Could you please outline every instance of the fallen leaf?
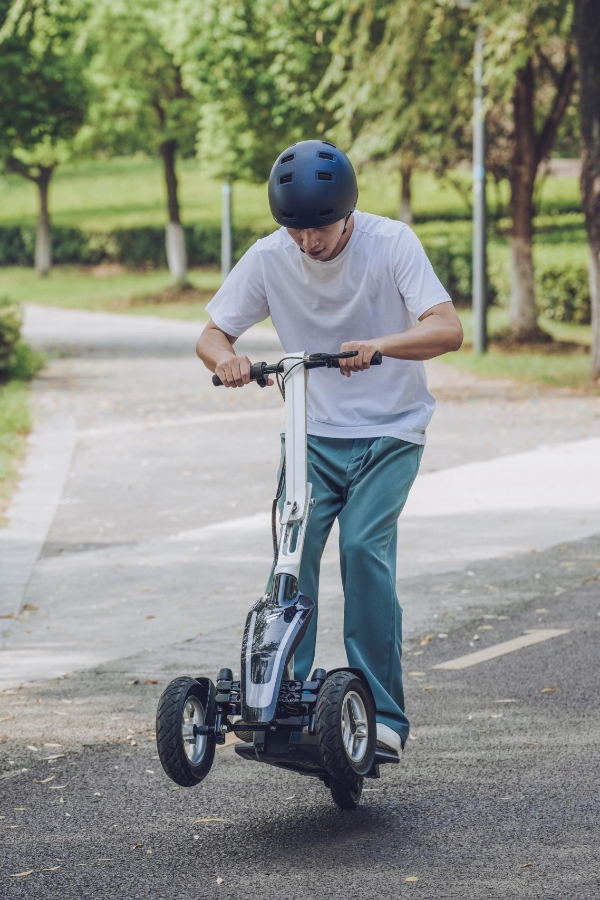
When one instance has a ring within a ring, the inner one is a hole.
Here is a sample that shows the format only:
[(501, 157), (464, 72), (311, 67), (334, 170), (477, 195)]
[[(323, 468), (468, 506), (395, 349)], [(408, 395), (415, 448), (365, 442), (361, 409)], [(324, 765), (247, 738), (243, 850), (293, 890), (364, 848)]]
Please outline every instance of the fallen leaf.
[[(11, 613), (0, 615), (0, 619), (12, 619), (14, 618), (14, 614), (12, 611)], [(12, 876), (10, 877), (14, 877), (16, 876)], [(7, 693), (9, 692), (4, 692)]]
[(534, 864), (531, 862), (526, 862), (525, 864), (520, 867), (522, 868), (530, 867)]
[(26, 745), (26, 748), (33, 752), (39, 752), (38, 748), (33, 745)]
[(424, 691), (430, 691), (435, 689), (435, 686), (433, 685), (428, 685), (423, 688)]
[(52, 711), (55, 715), (62, 716), (64, 717), (68, 715), (67, 713), (62, 711), (56, 710), (52, 710)]
[(144, 681), (144, 684), (150, 685), (151, 684), (158, 684), (158, 680), (149, 678)]
[(293, 795), (284, 799), (287, 801), (293, 800), (295, 799), (295, 795)]
[(28, 870), (22, 872), (9, 875), (9, 877), (19, 878), (20, 877), (24, 877), (29, 875), (33, 873), (34, 870)]
[(493, 630), (494, 626), (487, 624), (489, 625), (484, 625), (478, 626), (478, 630)]
[(53, 867), (45, 867), (40, 870), (43, 872), (48, 872), (55, 871), (59, 869), (60, 869), (60, 865)]
[(57, 754), (46, 757), (41, 758), (45, 761), (51, 762), (66, 757), (66, 754)]
[(132, 846), (132, 849), (136, 849), (144, 847), (142, 842), (138, 842)]
[(14, 811), (26, 811), (26, 808), (24, 807), (20, 807), (22, 808), (14, 808)]
[(209, 823), (214, 822), (221, 822), (225, 823), (229, 821), (221, 818), (207, 817), (202, 817), (196, 819), (193, 824)]
[(507, 797), (503, 797), (497, 798), (502, 801), (507, 801), (512, 800), (515, 798), (512, 796), (505, 796)]
[(433, 640), (434, 636), (433, 634), (428, 634), (420, 641), (420, 645), (423, 646), (428, 644)]
[(556, 586), (554, 593), (555, 596), (557, 596), (565, 592), (567, 590), (559, 586)]
[(0, 718), (0, 722), (2, 722), (14, 719), (15, 717), (12, 715), (8, 715), (10, 716), (5, 716)]
[(560, 689), (556, 687), (546, 687), (541, 690), (542, 694), (543, 693), (560, 692)]
[(539, 614), (544, 614), (548, 612), (549, 611), (545, 608), (539, 608), (534, 611)]
[[(60, 785), (53, 785), (49, 787), (49, 790), (61, 790), (68, 786), (66, 785), (68, 784), (64, 784)], [(52, 776), (55, 777), (57, 776)]]
[(494, 585), (489, 583), (485, 583), (484, 586), (486, 588), (492, 591), (497, 591), (498, 589), (498, 587)]
[(497, 719), (502, 717), (503, 715), (503, 713), (497, 713), (493, 714), (490, 714), (488, 717), (492, 719)]
[(67, 802), (64, 797), (61, 796), (59, 799), (59, 803), (61, 804), (65, 804)]
[(543, 746), (545, 745), (541, 742), (537, 741), (525, 741), (524, 743), (529, 746)]
[(405, 878), (405, 882), (418, 882), (419, 879), (418, 876), (409, 876)]
[(418, 671), (410, 671), (409, 670), (408, 675), (414, 677), (425, 677), (426, 673)]
[(153, 615), (148, 615), (144, 618), (146, 618), (146, 620), (154, 619), (156, 617)]
[(30, 611), (37, 611), (39, 608), (36, 604), (27, 603), (23, 605), (23, 610)]
[(217, 877), (216, 881), (217, 885), (224, 883), (224, 879), (220, 877)]

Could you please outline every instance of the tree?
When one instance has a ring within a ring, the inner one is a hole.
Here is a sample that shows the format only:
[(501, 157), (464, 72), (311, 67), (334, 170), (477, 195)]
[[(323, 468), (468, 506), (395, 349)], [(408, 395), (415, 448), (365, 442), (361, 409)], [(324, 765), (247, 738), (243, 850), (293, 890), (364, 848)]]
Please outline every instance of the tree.
[(39, 194), (39, 213), (35, 252), (35, 270), (42, 276), (48, 275), (51, 267), (51, 235), (49, 205), (49, 185), (56, 167), (70, 155), (73, 141), (85, 118), (88, 99), (88, 90), (85, 77), (85, 59), (76, 49), (77, 24), (81, 24), (81, 11), (63, 0), (35, 0), (31, 3), (17, 2), (12, 7), (8, 0), (0, 0), (0, 14), (3, 23), (0, 32), (0, 153), (5, 170), (21, 175), (36, 184)]
[(333, 43), (332, 62), (321, 86), (338, 121), (334, 134), (349, 147), (353, 158), (359, 165), (381, 160), (399, 169), (401, 178), (399, 219), (412, 221), (411, 198), (411, 175), (415, 168), (431, 168), (441, 175), (470, 152), (469, 127), (471, 95), (465, 75), (471, 65), (473, 42), (465, 26), (466, 15), (447, 5), (443, 6), (433, 0), (410, 0), (400, 3), (395, 0), (367, 0), (359, 5), (348, 1), (340, 29)]
[(582, 160), (581, 189), (590, 253), (590, 284), (593, 332), (592, 353), (592, 371), (595, 378), (600, 379), (600, 48), (600, 0), (575, 0), (576, 20), (575, 29), (579, 52), (580, 92), (580, 122), (582, 141)]
[(511, 263), (510, 323), (513, 337), (525, 341), (538, 338), (542, 334), (537, 324), (534, 285), (533, 247), (534, 191), (541, 164), (550, 155), (569, 102), (576, 76), (572, 30), (572, 0), (516, 0), (499, 5), (491, 0), (481, 0), (479, 13), (486, 28), (487, 78), (491, 106), (498, 108), (509, 104), (511, 127), (509, 138), (510, 154), (508, 173), (510, 185), (510, 211), (512, 222), (510, 235)]
[(181, 221), (176, 162), (178, 153), (193, 156), (200, 107), (184, 84), (181, 57), (175, 42), (179, 10), (179, 0), (106, 0), (93, 7), (86, 29), (87, 43), (93, 55), (90, 66), (90, 76), (95, 92), (87, 138), (88, 147), (116, 154), (138, 151), (161, 155), (167, 204), (166, 247), (169, 269), (175, 286), (182, 287), (187, 283), (187, 268), (184, 237)]
[(330, 61), (329, 37), (334, 33), (334, 22), (330, 21), (331, 5), (327, 0), (268, 0), (204, 0), (202, 17), (195, 14), (196, 0), (187, 0), (187, 11), (182, 15), (185, 25), (178, 33), (186, 60), (184, 69), (186, 81), (203, 106), (197, 147), (199, 158), (215, 176), (231, 182), (240, 179), (265, 182), (277, 153), (292, 142), (324, 134), (332, 120), (323, 103), (316, 99), (315, 90)]

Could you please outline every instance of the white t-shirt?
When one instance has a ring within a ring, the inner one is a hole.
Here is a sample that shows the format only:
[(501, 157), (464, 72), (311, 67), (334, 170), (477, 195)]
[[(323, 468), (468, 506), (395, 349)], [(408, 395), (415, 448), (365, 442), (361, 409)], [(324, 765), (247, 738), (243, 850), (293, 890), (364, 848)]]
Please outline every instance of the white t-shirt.
[[(253, 244), (231, 272), (206, 308), (217, 327), (235, 338), (269, 315), (286, 352), (338, 352), (342, 342), (375, 338), (408, 330), (431, 307), (450, 300), (413, 231), (405, 223), (355, 211), (353, 233), (340, 255), (329, 261), (315, 260), (301, 252), (284, 227)], [(344, 377), (336, 370), (318, 369), (308, 372), (308, 434), (327, 437), (354, 438), (389, 436), (424, 445), (425, 433), (436, 403), (428, 390), (424, 365), (421, 361), (398, 360), (385, 357), (381, 366)]]

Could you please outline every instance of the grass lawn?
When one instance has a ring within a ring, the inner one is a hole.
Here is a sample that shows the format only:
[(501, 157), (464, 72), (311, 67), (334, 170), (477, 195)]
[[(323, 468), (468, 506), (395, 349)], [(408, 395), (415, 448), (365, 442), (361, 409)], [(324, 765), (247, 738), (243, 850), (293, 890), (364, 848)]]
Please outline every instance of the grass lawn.
[(163, 269), (146, 272), (139, 272), (99, 267), (89, 269), (73, 266), (61, 266), (53, 269), (49, 277), (41, 279), (30, 269), (19, 267), (0, 267), (0, 295), (5, 294), (20, 302), (94, 311), (109, 311), (187, 319), (206, 319), (205, 306), (221, 284), (221, 272), (216, 269), (197, 269), (190, 272), (189, 279), (195, 290), (188, 296), (179, 294), (183, 299), (165, 302), (156, 302), (149, 299), (167, 290), (170, 283), (169, 273)]
[(494, 334), (503, 331), (509, 325), (508, 310), (494, 307), (489, 310), (488, 331), (492, 345), (487, 354), (480, 356), (474, 354), (472, 349), (473, 319), (471, 310), (460, 309), (459, 313), (465, 333), (465, 342), (460, 351), (446, 355), (443, 362), (488, 378), (507, 378), (527, 383), (537, 383), (554, 387), (584, 388), (600, 394), (600, 386), (592, 382), (590, 353), (586, 352), (591, 343), (591, 326), (557, 323), (544, 318), (540, 319), (540, 325), (558, 341), (576, 344), (580, 348), (562, 352), (528, 348), (515, 352), (509, 352), (493, 346)]
[[(160, 161), (143, 156), (73, 163), (60, 166), (53, 177), (50, 190), (50, 208), (54, 223), (99, 231), (153, 224), (165, 224), (166, 202)], [(193, 159), (179, 161), (180, 198), (183, 222), (219, 223), (221, 214), (221, 184), (204, 177), (197, 162)], [(470, 209), (463, 196), (447, 179), (438, 180), (429, 172), (416, 172), (412, 186), (414, 215), (431, 219), (470, 218)], [(0, 225), (34, 224), (37, 213), (37, 188), (18, 175), (2, 175), (0, 179)], [(396, 218), (397, 213), (399, 182), (397, 173), (371, 169), (359, 174), (360, 209)], [(234, 188), (234, 220), (237, 225), (269, 230), (272, 226), (265, 186), (238, 182)], [(541, 213), (552, 215), (569, 212), (579, 217), (580, 202), (577, 178), (551, 178), (546, 180), (542, 194)], [(470, 171), (460, 169), (451, 176), (468, 190)], [(490, 190), (490, 205), (495, 197)]]
[(8, 505), (9, 500), (18, 480), (18, 465), (25, 451), (26, 437), (31, 425), (28, 400), (29, 386), (24, 381), (14, 380), (0, 386), (0, 525), (3, 525), (3, 515)]

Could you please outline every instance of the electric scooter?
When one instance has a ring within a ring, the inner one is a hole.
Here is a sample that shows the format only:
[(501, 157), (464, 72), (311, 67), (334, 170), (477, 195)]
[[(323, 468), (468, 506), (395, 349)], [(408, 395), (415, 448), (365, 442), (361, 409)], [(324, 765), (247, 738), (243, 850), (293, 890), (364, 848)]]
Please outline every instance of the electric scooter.
[[(377, 747), (374, 697), (362, 670), (352, 668), (314, 669), (310, 681), (295, 680), (293, 657), (315, 609), (315, 602), (298, 590), (298, 579), (307, 525), (314, 502), (311, 483), (307, 483), (306, 393), (309, 370), (317, 367), (339, 368), (339, 359), (356, 355), (356, 350), (339, 354), (292, 352), (275, 364), (257, 363), (251, 366), (251, 378), (264, 388), (270, 374), (274, 374), (285, 402), (285, 459), (273, 508), (272, 524), (275, 560), (267, 592), (250, 607), (242, 640), (240, 679), (234, 681), (232, 669), (222, 667), (215, 683), (207, 677), (177, 677), (166, 687), (158, 703), (156, 730), (159, 757), (165, 773), (179, 786), (190, 787), (202, 782), (212, 768), (216, 745), (225, 743), (226, 733), (233, 731), (240, 740), (233, 746), (238, 756), (318, 778), (330, 789), (333, 800), (342, 809), (355, 809), (359, 804), (364, 778), (380, 778), (380, 764), (400, 762), (397, 754)], [(279, 541), (277, 537), (276, 510), (285, 485), (285, 496), (281, 510)], [(382, 364), (381, 354), (376, 352), (370, 364)], [(215, 374), (213, 384), (222, 384)]]

